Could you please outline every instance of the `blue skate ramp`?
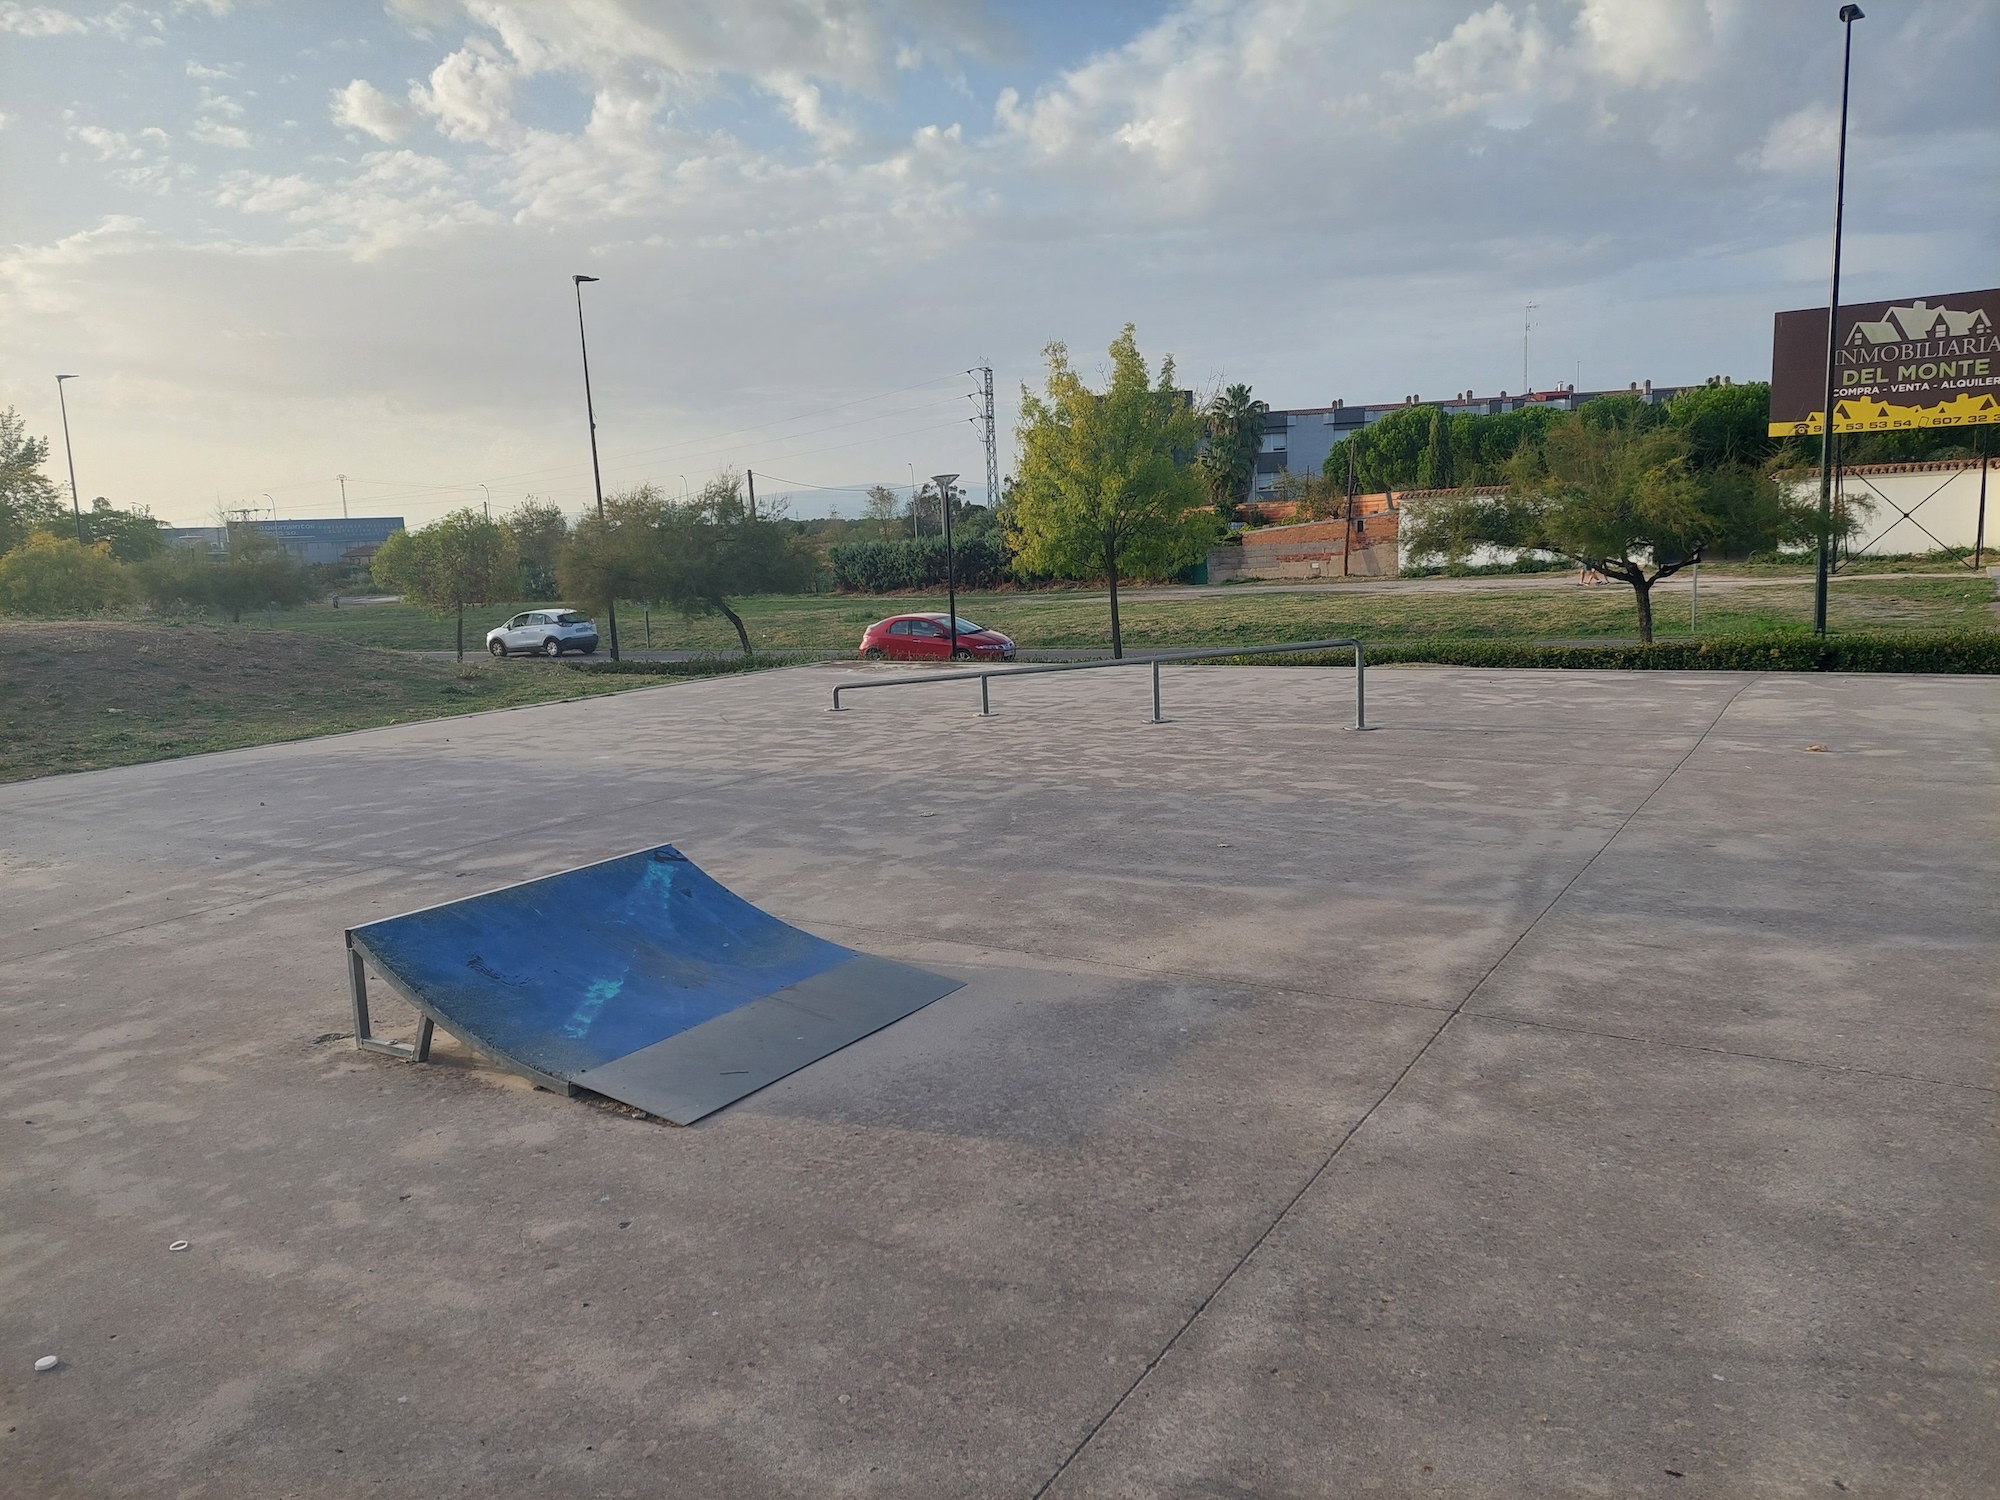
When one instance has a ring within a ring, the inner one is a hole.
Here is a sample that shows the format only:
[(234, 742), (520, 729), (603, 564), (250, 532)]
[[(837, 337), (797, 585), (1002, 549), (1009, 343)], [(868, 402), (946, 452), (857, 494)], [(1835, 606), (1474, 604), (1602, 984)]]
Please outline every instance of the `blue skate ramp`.
[(603, 1094), (685, 1125), (962, 987), (959, 982), (827, 942), (767, 914), (714, 881), (669, 844), (351, 929), (346, 935), (355, 990), (357, 1045), (369, 1045), (363, 963), (424, 1016), (426, 1029), (413, 1055), (426, 1058), (432, 1022), (538, 1082)]

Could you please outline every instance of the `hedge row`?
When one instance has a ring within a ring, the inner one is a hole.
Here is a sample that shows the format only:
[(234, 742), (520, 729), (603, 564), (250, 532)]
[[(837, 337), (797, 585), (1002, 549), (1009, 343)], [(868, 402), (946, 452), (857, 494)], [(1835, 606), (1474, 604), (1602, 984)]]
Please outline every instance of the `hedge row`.
[(788, 665), (789, 660), (729, 655), (666, 661), (641, 660), (595, 661), (570, 664), (571, 670), (596, 675), (695, 677), (732, 674)]
[[(1469, 667), (1616, 670), (1692, 670), (2000, 674), (2000, 632), (1965, 631), (1927, 634), (1841, 634), (1822, 639), (1807, 635), (1714, 637), (1698, 640), (1668, 640), (1649, 646), (1552, 646), (1485, 640), (1388, 643), (1366, 649), (1369, 664), (1418, 663)], [(1290, 657), (1245, 658), (1258, 664), (1341, 665), (1351, 662), (1350, 653), (1323, 653)]]
[[(827, 557), (840, 590), (879, 593), (902, 592), (942, 587), (946, 581), (946, 553), (942, 537), (844, 543), (830, 547)], [(1006, 582), (1010, 560), (1002, 532), (997, 528), (954, 539), (954, 563), (959, 588), (988, 589)]]

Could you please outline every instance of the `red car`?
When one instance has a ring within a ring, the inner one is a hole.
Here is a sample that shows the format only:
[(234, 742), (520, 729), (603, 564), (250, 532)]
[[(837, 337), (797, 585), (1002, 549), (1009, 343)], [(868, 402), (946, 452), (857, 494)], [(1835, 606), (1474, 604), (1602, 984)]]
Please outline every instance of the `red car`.
[(961, 617), (957, 621), (957, 653), (953, 659), (949, 616), (941, 614), (895, 616), (875, 623), (864, 632), (858, 655), (868, 660), (1014, 660), (1016, 648), (1012, 640), (997, 631), (985, 629)]

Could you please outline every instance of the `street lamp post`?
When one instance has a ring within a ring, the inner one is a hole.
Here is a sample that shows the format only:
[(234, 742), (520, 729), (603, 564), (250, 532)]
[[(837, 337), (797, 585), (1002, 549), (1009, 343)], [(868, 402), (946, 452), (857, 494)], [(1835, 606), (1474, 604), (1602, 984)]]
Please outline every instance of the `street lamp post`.
[(84, 524), (81, 516), (79, 495), (74, 470), (73, 452), (67, 423), (66, 404), (63, 383), (77, 377), (72, 374), (61, 374), (56, 377), (64, 432), (66, 458), (72, 491), (73, 512), (78, 543), (83, 546), (86, 542)]
[(1822, 636), (1826, 633), (1827, 604), (1832, 515), (1833, 465), (1835, 449), (1834, 416), (1835, 365), (1840, 290), (1845, 157), (1853, 22), (1866, 18), (1858, 4), (1843, 4), (1837, 16), (1845, 28), (1836, 174), (1836, 195), (1827, 330), (1819, 493), (1819, 524), (1813, 617), (1813, 633)]
[[(596, 277), (574, 274), (573, 279), (576, 294), (580, 341), (593, 467), (593, 475), (597, 507), (600, 520), (604, 518), (605, 511), (589, 372), (581, 289), (582, 284), (599, 281)], [(620, 657), (615, 601), (615, 597), (607, 599), (607, 618), (611, 659), (616, 662)], [(615, 585), (610, 592), (615, 595)]]
[(478, 485), (483, 490), (483, 513), (485, 518), (490, 520), (490, 488), (483, 482)]
[(950, 657), (956, 659), (958, 651), (958, 633), (955, 600), (955, 573), (951, 525), (951, 487), (958, 474), (933, 475), (933, 483), (936, 487), (943, 516), (943, 530), (947, 559), (948, 616), (948, 630), (950, 641)]

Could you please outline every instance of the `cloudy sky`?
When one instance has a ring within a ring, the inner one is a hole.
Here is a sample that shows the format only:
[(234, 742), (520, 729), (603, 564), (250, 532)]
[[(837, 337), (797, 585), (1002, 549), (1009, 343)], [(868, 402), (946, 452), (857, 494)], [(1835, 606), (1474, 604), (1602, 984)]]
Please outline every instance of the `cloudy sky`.
[[(1840, 32), (1830, 0), (818, 0), (172, 0), (0, 3), (0, 399), (59, 440), (53, 375), (67, 372), (81, 489), (197, 525), (228, 504), (337, 516), (342, 472), (353, 512), (425, 519), (489, 495), (497, 511), (532, 492), (577, 510), (591, 494), (569, 274), (584, 271), (606, 483), (696, 484), (723, 464), (755, 469), (803, 515), (853, 503), (840, 488), (954, 469), (984, 480), (966, 368), (996, 368), (1005, 469), (1015, 395), (1049, 339), (1065, 340), (1089, 368), (1124, 321), (1197, 387), (1244, 379), (1277, 407), (1521, 389), (1523, 305), (1535, 301), (1534, 384), (1765, 376), (1773, 311), (1823, 302)], [(1853, 301), (2000, 284), (2000, 0), (1871, 0), (1858, 39), (1850, 156), (1848, 289)]]

